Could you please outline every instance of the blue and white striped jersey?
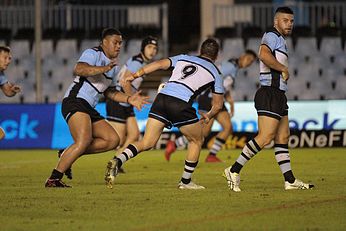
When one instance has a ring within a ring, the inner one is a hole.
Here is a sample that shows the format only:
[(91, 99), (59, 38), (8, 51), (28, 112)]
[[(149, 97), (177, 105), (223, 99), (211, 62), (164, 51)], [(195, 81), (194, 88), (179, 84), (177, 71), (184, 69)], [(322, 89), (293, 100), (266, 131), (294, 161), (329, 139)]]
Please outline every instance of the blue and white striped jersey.
[[(286, 41), (282, 35), (274, 28), (272, 30), (267, 32), (263, 35), (261, 45), (267, 46), (271, 51), (273, 55), (277, 60), (277, 61), (286, 66), (288, 66), (288, 52), (287, 48)], [(284, 81), (282, 77), (282, 73), (276, 70), (270, 68), (261, 61), (260, 62), (260, 82), (262, 86), (271, 86), (287, 92), (287, 81)]]
[[(116, 78), (118, 70), (118, 66), (115, 66), (109, 71), (105, 73), (93, 76), (76, 76), (73, 82), (68, 89), (64, 97), (73, 97), (82, 98), (86, 100), (94, 108), (102, 95), (107, 88), (111, 86), (116, 86)], [(86, 63), (92, 66), (105, 66), (109, 64), (111, 60), (105, 55), (101, 47), (99, 46), (84, 51), (78, 61), (82, 63)]]
[(224, 93), (223, 84), (221, 73), (217, 67), (209, 60), (205, 58), (198, 56), (182, 55), (179, 55), (168, 58), (171, 62), (171, 67), (174, 67), (172, 74), (169, 80), (165, 86), (160, 92), (160, 93), (172, 96), (178, 98), (187, 102), (191, 103), (196, 96), (209, 87), (213, 87), (212, 88), (213, 93), (222, 94)]
[(0, 86), (1, 86), (8, 82), (8, 81), (3, 71), (0, 71)]
[(220, 66), (220, 70), (222, 74), (223, 80), (223, 84), (225, 91), (230, 91), (233, 83), (233, 81), (237, 76), (239, 69), (238, 63), (238, 59), (231, 58), (233, 59), (226, 60), (222, 62)]

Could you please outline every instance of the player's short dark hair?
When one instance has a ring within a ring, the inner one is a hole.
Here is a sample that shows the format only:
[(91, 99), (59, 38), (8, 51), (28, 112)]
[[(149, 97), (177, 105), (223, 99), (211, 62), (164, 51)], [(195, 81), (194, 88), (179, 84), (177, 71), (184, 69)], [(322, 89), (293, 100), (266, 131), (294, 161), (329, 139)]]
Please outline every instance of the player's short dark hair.
[(150, 44), (152, 44), (158, 47), (158, 39), (156, 37), (150, 36), (145, 37), (142, 41), (141, 46), (141, 52), (144, 52), (145, 47)]
[(291, 8), (287, 7), (288, 6), (284, 6), (282, 7), (278, 7), (275, 12), (276, 13), (274, 14), (279, 13), (294, 14)]
[(254, 56), (255, 60), (257, 57), (256, 51), (255, 53), (254, 51), (250, 49), (246, 49), (244, 53), (250, 55)]
[(120, 35), (120, 36), (122, 35), (120, 31), (114, 28), (105, 28), (102, 32), (101, 36), (101, 40), (102, 40), (106, 37), (112, 35)]
[(10, 53), (11, 51), (10, 47), (6, 46), (0, 46), (0, 52), (5, 52)]
[(204, 55), (214, 60), (216, 60), (219, 50), (219, 45), (216, 40), (212, 38), (207, 38), (202, 44), (200, 50), (200, 54), (203, 55)]

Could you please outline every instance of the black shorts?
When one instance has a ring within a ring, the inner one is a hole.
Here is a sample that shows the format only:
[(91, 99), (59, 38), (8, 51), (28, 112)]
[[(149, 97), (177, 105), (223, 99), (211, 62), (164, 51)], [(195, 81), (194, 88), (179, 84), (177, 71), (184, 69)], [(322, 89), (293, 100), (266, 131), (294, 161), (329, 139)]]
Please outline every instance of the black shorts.
[[(204, 92), (199, 96), (198, 97), (197, 101), (198, 103), (198, 110), (208, 112), (212, 107), (212, 94), (211, 90), (208, 90)], [(227, 111), (227, 107), (226, 109), (225, 104), (223, 104), (221, 111)]]
[(153, 103), (149, 113), (149, 117), (156, 119), (164, 123), (166, 128), (171, 128), (172, 126), (179, 127), (186, 125), (195, 123), (199, 121), (195, 108), (192, 107), (192, 105), (180, 99), (170, 96), (163, 94), (158, 94), (155, 99)]
[(85, 100), (81, 98), (72, 98), (68, 97), (63, 99), (62, 104), (62, 109), (61, 107), (62, 114), (67, 123), (71, 116), (77, 112), (82, 112), (87, 114), (90, 116), (92, 123), (99, 121), (104, 119), (104, 117), (100, 115), (98, 111), (97, 111)]
[(111, 100), (108, 99), (106, 102), (106, 106), (107, 120), (116, 122), (121, 123), (126, 123), (126, 120), (130, 117), (134, 117), (135, 115), (133, 106), (131, 105), (127, 107), (122, 105), (118, 102)]
[(280, 121), (282, 117), (288, 115), (288, 110), (287, 99), (285, 94), (282, 90), (272, 87), (262, 86), (261, 88), (257, 90), (255, 97), (255, 107), (257, 111), (258, 116), (266, 116), (274, 118)]

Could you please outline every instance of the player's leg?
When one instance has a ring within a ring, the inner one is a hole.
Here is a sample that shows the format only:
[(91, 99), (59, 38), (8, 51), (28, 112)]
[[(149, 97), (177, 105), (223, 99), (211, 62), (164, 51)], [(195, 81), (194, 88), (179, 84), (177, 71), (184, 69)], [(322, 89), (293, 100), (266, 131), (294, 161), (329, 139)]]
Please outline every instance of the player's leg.
[(237, 192), (241, 191), (239, 187), (240, 183), (240, 176), (239, 174), (244, 165), (262, 149), (266, 145), (270, 143), (274, 138), (278, 128), (279, 123), (278, 119), (266, 116), (258, 116), (258, 135), (253, 139), (247, 142), (238, 158), (233, 165), (228, 168), (224, 169), (224, 175), (226, 178), (230, 189)]
[(160, 136), (165, 125), (164, 123), (158, 120), (152, 118), (148, 118), (144, 135), (142, 139), (142, 140), (133, 143), (128, 145), (121, 154), (120, 154), (116, 157), (118, 160), (118, 167), (119, 167), (131, 158), (135, 157), (140, 152), (148, 150), (155, 146), (155, 145), (160, 137)]
[(288, 144), (290, 132), (289, 127), (289, 123), (288, 116), (283, 116), (281, 120), (280, 121), (276, 136), (275, 137), (275, 146), (274, 144), (275, 156), (276, 160), (284, 177), (285, 182), (284, 186), (286, 190), (295, 189), (308, 189), (313, 187), (313, 185), (305, 183), (304, 183), (300, 180), (296, 179), (293, 174), (291, 167), (289, 150), (288, 149)]
[(178, 186), (181, 189), (204, 189), (204, 187), (199, 185), (197, 185), (191, 181), (192, 175), (194, 171), (197, 166), (202, 145), (204, 140), (203, 133), (203, 126), (201, 122), (197, 122), (192, 124), (182, 126), (179, 128), (182, 133), (188, 140), (189, 141), (188, 146), (188, 150), (185, 162), (184, 171), (182, 176), (181, 181)]
[(118, 135), (120, 140), (119, 142), (119, 146), (122, 146), (124, 144), (126, 137), (126, 123), (119, 122), (113, 121), (108, 120), (108, 123), (111, 125)]
[(217, 114), (216, 119), (222, 127), (222, 131), (219, 132), (216, 137), (210, 149), (209, 150), (209, 154), (206, 159), (206, 162), (223, 162), (218, 158), (216, 157), (217, 153), (222, 149), (222, 147), (225, 143), (228, 137), (231, 133), (232, 132), (232, 128), (231, 119), (229, 114), (227, 110), (223, 111), (222, 111)]
[[(131, 143), (138, 141), (140, 133), (137, 123), (137, 122), (134, 116), (131, 116), (126, 119), (126, 123), (116, 123), (118, 126), (119, 132), (121, 139), (116, 155), (114, 157), (115, 159), (118, 154), (119, 154)], [(123, 168), (119, 168), (119, 173), (125, 173), (124, 169)], [(117, 129), (116, 126), (115, 129)]]
[(84, 154), (92, 154), (109, 151), (110, 150), (114, 150), (118, 145), (120, 141), (120, 139), (117, 133), (114, 129), (107, 121), (103, 119), (92, 123), (92, 135), (93, 139), (91, 143), (88, 147)]
[(118, 169), (128, 160), (135, 157), (139, 153), (143, 151), (148, 150), (155, 146), (162, 132), (165, 125), (164, 123), (158, 120), (149, 117), (146, 126), (146, 128), (143, 139), (127, 146), (123, 151), (123, 152), (118, 155), (108, 162), (105, 175), (105, 179), (107, 187), (112, 188), (113, 183), (115, 178), (118, 173)]
[(258, 119), (258, 133), (256, 137), (248, 142), (247, 143), (244, 147), (241, 154), (240, 155), (237, 160), (232, 167), (231, 172), (234, 172), (239, 173), (243, 166), (265, 146), (269, 144), (274, 138), (276, 134), (279, 124), (279, 120), (270, 117), (264, 116), (259, 116)]
[[(184, 135), (182, 135), (179, 137), (174, 141), (168, 141), (166, 145), (165, 153), (165, 157), (167, 161), (169, 161), (171, 156), (171, 154), (173, 154), (178, 147), (185, 147), (187, 146), (189, 141), (188, 140)], [(204, 137), (208, 136), (211, 130), (214, 120), (214, 118), (212, 118), (209, 122), (208, 124), (204, 124), (203, 129), (203, 135)]]
[(119, 153), (121, 153), (125, 147), (126, 147), (131, 143), (138, 141), (140, 134), (139, 128), (136, 120), (135, 117), (128, 117), (128, 118), (126, 122), (126, 133), (125, 140), (119, 148), (118, 154)]
[(89, 115), (85, 113), (81, 112), (76, 112), (68, 119), (68, 124), (74, 143), (64, 150), (64, 154), (60, 158), (58, 163), (55, 169), (53, 169), (51, 176), (47, 180), (45, 186), (48, 187), (67, 187), (61, 180), (65, 171), (71, 166), (78, 157), (84, 153), (92, 141), (92, 123)]

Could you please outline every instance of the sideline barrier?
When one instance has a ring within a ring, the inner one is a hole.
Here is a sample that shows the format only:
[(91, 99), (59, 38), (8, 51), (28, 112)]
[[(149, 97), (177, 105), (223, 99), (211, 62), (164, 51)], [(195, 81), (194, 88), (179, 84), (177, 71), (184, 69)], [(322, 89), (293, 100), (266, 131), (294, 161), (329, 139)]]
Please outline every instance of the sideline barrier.
[[(0, 149), (43, 148), (63, 148), (71, 144), (72, 140), (66, 123), (62, 117), (61, 112), (61, 103), (57, 104), (0, 104), (0, 126), (6, 131), (6, 138), (0, 141)], [(288, 103), (290, 107), (289, 112), (290, 126), (292, 133), (290, 137), (290, 147), (317, 147), (346, 146), (346, 137), (345, 133), (346, 127), (346, 100), (332, 100), (330, 101), (292, 101)], [(235, 105), (235, 115), (232, 119), (234, 134), (226, 143), (226, 147), (234, 147), (235, 142), (236, 147), (240, 147), (257, 132), (257, 116), (252, 102), (237, 102)], [(145, 125), (149, 110), (149, 106), (140, 112), (136, 110), (136, 116), (141, 132), (145, 130)], [(162, 148), (170, 137), (178, 135), (176, 127), (172, 130), (166, 130), (157, 145), (157, 148)], [(97, 104), (96, 109), (103, 115), (105, 115), (105, 103)], [(216, 122), (212, 129), (215, 133), (220, 130), (220, 126)], [(207, 138), (205, 145), (209, 144)], [(194, 107), (198, 107), (195, 103)]]

